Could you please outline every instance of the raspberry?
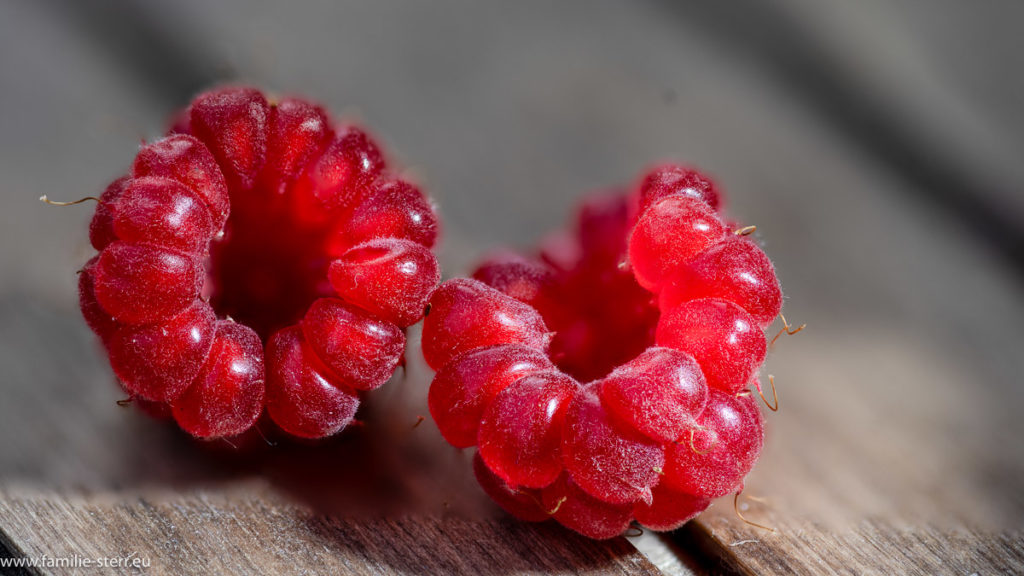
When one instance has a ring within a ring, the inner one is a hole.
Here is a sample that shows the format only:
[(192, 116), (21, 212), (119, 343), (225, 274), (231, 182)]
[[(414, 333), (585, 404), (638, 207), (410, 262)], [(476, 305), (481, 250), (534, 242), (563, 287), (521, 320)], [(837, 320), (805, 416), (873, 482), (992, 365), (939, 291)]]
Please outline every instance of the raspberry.
[(598, 386), (593, 386), (577, 395), (566, 416), (561, 455), (566, 468), (577, 485), (587, 493), (605, 502), (616, 504), (628, 504), (639, 500), (650, 501), (650, 488), (655, 485), (664, 466), (664, 449), (658, 442), (645, 438), (629, 428), (615, 426), (598, 395)]
[(429, 301), (430, 310), (424, 321), (423, 353), (428, 364), (435, 369), (439, 369), (461, 353), (480, 347), (502, 344), (521, 344), (546, 351), (550, 336), (540, 314), (530, 307), (476, 280), (454, 279), (442, 283), (434, 292)]
[(240, 435), (253, 426), (265, 409), (277, 426), (296, 436), (312, 439), (336, 433), (351, 421), (360, 402), (356, 391), (376, 388), (390, 378), (405, 353), (405, 328), (419, 321), (440, 273), (432, 251), (439, 228), (431, 205), (416, 186), (386, 176), (383, 154), (368, 134), (353, 126), (335, 127), (322, 107), (300, 98), (285, 98), (270, 104), (259, 90), (232, 86), (201, 94), (175, 121), (171, 134), (139, 149), (129, 174), (114, 181), (101, 196), (89, 228), (90, 242), (100, 253), (81, 270), (78, 293), (83, 316), (107, 349), (113, 369), (127, 391), (142, 404), (173, 416), (183, 430), (201, 439)]
[(766, 357), (767, 345), (764, 334), (752, 316), (733, 302), (717, 299), (700, 299), (683, 303), (679, 307), (668, 309), (659, 321), (656, 338), (659, 345), (679, 349), (692, 355), (699, 362), (709, 387), (735, 394), (745, 389)]
[(692, 437), (669, 446), (663, 481), (667, 486), (689, 494), (711, 498), (722, 496), (737, 490), (759, 456), (763, 441), (763, 423), (760, 411), (752, 395), (738, 396), (712, 390), (707, 407), (698, 420), (698, 427)]
[(619, 535), (628, 528), (632, 515), (631, 505), (612, 504), (591, 496), (576, 485), (568, 474), (563, 474), (557, 481), (542, 490), (542, 502), (547, 512), (558, 522), (564, 526), (591, 538), (598, 539), (608, 539)]
[(632, 512), (637, 522), (650, 529), (658, 531), (667, 531), (676, 529), (706, 509), (711, 503), (711, 499), (676, 491), (666, 486), (664, 482), (652, 489), (652, 503), (638, 502)]
[(530, 522), (538, 522), (547, 520), (550, 516), (541, 506), (541, 491), (522, 488), (514, 489), (493, 473), (486, 465), (477, 452), (473, 460), (473, 470), (478, 482), (485, 492), (504, 510), (518, 519)]
[(489, 469), (511, 486), (534, 488), (541, 488), (553, 482), (562, 471), (559, 446), (562, 441), (562, 427), (568, 406), (579, 386), (575, 380), (557, 370), (530, 374), (517, 380), (496, 395), (485, 412), (479, 426), (478, 439), (479, 453)]
[(430, 388), (428, 398), (430, 411), (442, 434), (449, 443), (460, 448), (473, 446), (477, 443), (478, 429), (485, 409), (498, 393), (520, 378), (535, 372), (552, 369), (553, 365), (542, 351), (519, 345), (499, 345), (473, 350), (459, 356), (445, 365), (436, 375)]
[[(645, 174), (631, 192), (607, 191), (584, 201), (573, 232), (550, 235), (535, 258), (502, 251), (486, 258), (469, 279), (444, 282), (431, 298), (422, 338), (424, 356), (437, 373), (430, 389), (430, 409), (444, 437), (457, 447), (479, 446), (474, 465), (478, 481), (497, 503), (517, 517), (535, 521), (550, 517), (567, 527), (595, 539), (620, 535), (634, 518), (654, 530), (673, 530), (709, 506), (711, 498), (738, 490), (759, 455), (763, 434), (759, 409), (745, 389), (755, 378), (767, 351), (763, 329), (780, 311), (782, 299), (774, 269), (760, 248), (748, 239), (728, 232), (736, 227), (720, 218), (721, 194), (707, 177), (689, 168), (665, 164)], [(539, 514), (533, 500), (539, 490), (542, 506)]]
[(631, 361), (615, 370), (601, 382), (601, 398), (608, 411), (620, 421), (656, 441), (671, 442), (681, 437), (686, 430), (692, 426), (707, 404), (708, 390), (700, 366), (694, 358), (686, 353), (668, 348), (651, 347)]

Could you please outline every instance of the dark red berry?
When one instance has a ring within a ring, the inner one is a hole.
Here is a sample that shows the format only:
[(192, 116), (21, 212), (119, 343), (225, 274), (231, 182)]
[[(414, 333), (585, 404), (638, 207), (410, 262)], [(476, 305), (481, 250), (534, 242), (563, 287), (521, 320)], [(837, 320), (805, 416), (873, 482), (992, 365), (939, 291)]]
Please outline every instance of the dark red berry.
[(477, 443), (479, 425), (485, 409), (491, 404), (495, 396), (518, 379), (536, 372), (553, 369), (553, 365), (542, 351), (521, 345), (508, 344), (474, 349), (459, 356), (439, 370), (431, 383), (428, 400), (431, 413), (442, 434), (449, 443), (460, 448), (472, 446)]
[(562, 426), (569, 403), (580, 386), (575, 380), (557, 371), (535, 372), (521, 378), (497, 394), (483, 414), (478, 433), (479, 452), (488, 468), (510, 485), (540, 488), (552, 483), (563, 470), (559, 447), (562, 440)]
[[(694, 170), (668, 164), (649, 171), (632, 193), (610, 192), (589, 197), (580, 207), (574, 234), (556, 233), (543, 242), (536, 259), (502, 251), (485, 259), (472, 276), (494, 289), (489, 291), (471, 279), (445, 282), (432, 297), (423, 335), (423, 350), (429, 364), (439, 370), (430, 389), (430, 409), (444, 436), (457, 447), (479, 444), (478, 479), (495, 500), (508, 509), (526, 508), (523, 518), (542, 520), (528, 499), (536, 489), (559, 477), (540, 491), (546, 513), (573, 530), (598, 539), (622, 534), (633, 516), (657, 531), (675, 529), (709, 506), (710, 491), (737, 490), (759, 451), (760, 421), (736, 408), (745, 437), (723, 423), (729, 402), (751, 402), (735, 397), (753, 380), (765, 356), (766, 340), (761, 328), (778, 314), (782, 296), (770, 261), (753, 242), (728, 232), (740, 227), (719, 217), (720, 193), (709, 179)], [(564, 394), (572, 381), (589, 381), (565, 408)], [(722, 452), (680, 462), (715, 445), (711, 438), (720, 438)], [(560, 427), (562, 439), (557, 447), (550, 437)]]
[(541, 491), (543, 507), (560, 524), (585, 536), (596, 539), (609, 539), (620, 535), (627, 529), (632, 518), (632, 506), (625, 504), (613, 504), (597, 499), (579, 488), (567, 474), (563, 474), (558, 480)]
[[(386, 176), (381, 152), (366, 133), (350, 126), (335, 131), (321, 106), (295, 97), (272, 103), (252, 88), (228, 87), (200, 94), (175, 121), (171, 135), (140, 148), (129, 176), (114, 181), (102, 195), (90, 226), (90, 241), (101, 253), (83, 268), (78, 288), (83, 316), (108, 349), (115, 370), (133, 397), (153, 399), (168, 414), (170, 401), (180, 426), (196, 437), (211, 438), (242, 434), (255, 423), (265, 405), (273, 405), (269, 415), (287, 432), (310, 438), (335, 433), (351, 420), (359, 402), (354, 390), (375, 388), (388, 380), (404, 355), (405, 329), (422, 318), (428, 297), (440, 278), (436, 259), (430, 251), (439, 230), (433, 208), (419, 189)], [(272, 355), (262, 350), (274, 335)], [(349, 244), (339, 249), (340, 230)], [(264, 373), (270, 390), (264, 395)]]
[(759, 455), (763, 444), (763, 423), (761, 414), (754, 397), (750, 395), (736, 396), (712, 390), (707, 408), (699, 418), (692, 437), (685, 435), (676, 443), (668, 446), (663, 482), (669, 487), (692, 495), (714, 498), (738, 491), (746, 474), (751, 470)]
[(305, 438), (319, 438), (331, 435), (341, 430), (352, 420), (359, 405), (359, 399), (355, 392), (331, 375), (329, 370), (318, 360), (316, 354), (304, 339), (300, 328), (296, 326), (280, 331), (271, 338), (266, 347), (267, 378), (266, 401), (268, 413), (276, 425), (289, 434)]
[(476, 280), (455, 279), (443, 283), (435, 290), (429, 302), (430, 310), (424, 321), (423, 336), (423, 350), (426, 361), (433, 369), (438, 369), (460, 354), (476, 348), (501, 344), (521, 344), (545, 350), (550, 337), (541, 317), (533, 308), (501, 293)]
[(658, 345), (677, 349), (692, 355), (700, 365), (709, 387), (733, 394), (747, 387), (766, 357), (767, 345), (765, 337), (755, 319), (737, 305), (727, 301), (715, 299), (701, 299), (687, 302), (676, 308), (665, 310), (658, 324), (657, 341)]
[(265, 390), (263, 351), (262, 343), (254, 331), (233, 321), (216, 321), (213, 344), (205, 362), (196, 377), (185, 391), (173, 401), (173, 416), (182, 429), (198, 438), (211, 438), (233, 436), (243, 433), (255, 424), (263, 410)]
[(476, 479), (482, 488), (500, 507), (513, 516), (521, 520), (531, 522), (539, 522), (547, 520), (550, 516), (542, 508), (540, 491), (526, 488), (512, 488), (500, 478), (490, 471), (479, 455), (475, 454), (473, 460), (473, 468)]

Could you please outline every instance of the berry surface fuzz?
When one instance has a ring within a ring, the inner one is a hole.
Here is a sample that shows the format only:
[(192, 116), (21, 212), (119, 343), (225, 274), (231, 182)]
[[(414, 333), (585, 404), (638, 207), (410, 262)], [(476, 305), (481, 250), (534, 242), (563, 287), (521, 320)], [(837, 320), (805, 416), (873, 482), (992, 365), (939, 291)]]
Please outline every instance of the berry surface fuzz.
[(83, 317), (102, 342), (121, 385), (139, 405), (172, 418), (189, 434), (204, 439), (236, 436), (252, 428), (264, 412), (282, 431), (301, 438), (320, 438), (341, 431), (353, 418), (360, 402), (359, 393), (384, 385), (404, 358), (406, 328), (420, 320), (441, 274), (433, 251), (439, 224), (432, 205), (417, 186), (389, 175), (382, 151), (369, 134), (355, 126), (334, 123), (322, 107), (301, 97), (270, 100), (260, 91), (249, 87), (224, 87), (201, 94), (180, 114), (167, 136), (141, 146), (127, 175), (115, 180), (101, 195), (89, 228), (90, 243), (99, 252), (79, 274), (79, 295)]
[(505, 511), (525, 521), (552, 520), (596, 540), (618, 536), (634, 521), (652, 530), (674, 530), (706, 509), (714, 498), (739, 491), (761, 452), (764, 436), (761, 412), (748, 389), (765, 359), (767, 344), (763, 330), (781, 311), (782, 295), (774, 268), (760, 246), (722, 216), (723, 195), (711, 179), (691, 168), (667, 163), (648, 170), (632, 188), (595, 194), (581, 204), (572, 230), (548, 237), (535, 255), (501, 251), (488, 256), (467, 279), (453, 279), (441, 284), (431, 297), (421, 343), (426, 360), (437, 371), (429, 393), (430, 411), (443, 436), (457, 448), (477, 447), (473, 469), (482, 488)]

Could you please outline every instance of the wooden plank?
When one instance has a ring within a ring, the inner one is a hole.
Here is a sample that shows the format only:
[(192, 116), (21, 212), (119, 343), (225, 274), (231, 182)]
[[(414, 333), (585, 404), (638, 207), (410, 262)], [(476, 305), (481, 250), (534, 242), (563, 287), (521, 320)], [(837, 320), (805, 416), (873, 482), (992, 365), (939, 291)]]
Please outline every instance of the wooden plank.
[[(27, 558), (139, 558), (148, 574), (375, 574), (559, 574), (658, 574), (658, 570), (623, 538), (605, 544), (569, 534), (552, 524), (525, 524), (505, 517), (485, 520), (438, 516), (407, 516), (395, 518), (342, 518), (323, 515), (281, 498), (277, 492), (260, 483), (232, 484), (197, 490), (153, 490), (134, 494), (122, 492), (81, 496), (6, 489), (0, 498), (0, 518), (12, 546)], [(117, 567), (88, 573), (123, 573)]]

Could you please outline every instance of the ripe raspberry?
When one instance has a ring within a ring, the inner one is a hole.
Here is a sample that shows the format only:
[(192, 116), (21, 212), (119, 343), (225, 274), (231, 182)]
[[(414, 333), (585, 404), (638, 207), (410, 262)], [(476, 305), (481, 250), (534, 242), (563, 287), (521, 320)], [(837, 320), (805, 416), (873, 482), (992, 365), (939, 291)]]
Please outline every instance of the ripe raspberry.
[(609, 503), (594, 497), (579, 488), (568, 474), (562, 474), (557, 481), (542, 490), (542, 502), (546, 512), (558, 522), (564, 526), (591, 538), (598, 539), (607, 539), (620, 535), (628, 528), (632, 515), (632, 506)]
[(696, 422), (696, 418), (702, 413), (707, 403), (708, 391), (700, 366), (693, 357), (683, 352), (668, 348), (651, 347), (631, 361), (619, 367), (601, 381), (600, 395), (607, 410), (621, 422), (654, 440), (662, 442), (671, 442), (677, 439)]
[(436, 375), (430, 388), (428, 400), (431, 413), (445, 439), (454, 446), (462, 448), (473, 446), (477, 443), (478, 429), (484, 410), (498, 393), (520, 378), (535, 372), (552, 369), (553, 365), (542, 351), (522, 345), (500, 345), (484, 348), (478, 348), (461, 355), (445, 365)]
[(650, 488), (657, 483), (665, 461), (664, 449), (658, 442), (645, 438), (635, 430), (616, 426), (602, 403), (598, 384), (583, 391), (575, 397), (566, 417), (561, 453), (565, 467), (577, 485), (587, 493), (605, 502), (616, 504), (628, 504), (639, 500), (650, 501)]
[(579, 386), (577, 382), (565, 374), (555, 370), (530, 374), (517, 380), (496, 395), (484, 413), (478, 432), (479, 453), (489, 469), (511, 486), (534, 488), (542, 488), (555, 480), (562, 470), (559, 446), (561, 442), (566, 411)]
[(658, 531), (670, 531), (680, 527), (706, 509), (711, 503), (711, 499), (676, 491), (666, 486), (664, 482), (652, 489), (652, 499), (650, 503), (638, 502), (633, 511), (634, 519), (648, 529)]
[(485, 492), (502, 508), (508, 513), (521, 520), (531, 522), (539, 522), (548, 519), (549, 515), (542, 507), (542, 503), (540, 491), (524, 488), (512, 488), (488, 468), (478, 453), (473, 458), (473, 470), (478, 482)]
[(685, 437), (676, 444), (669, 446), (663, 481), (667, 486), (692, 495), (714, 498), (735, 492), (759, 456), (763, 443), (763, 422), (760, 410), (752, 395), (738, 396), (712, 390), (707, 407), (698, 420), (698, 427), (691, 438)]
[(501, 344), (520, 344), (546, 351), (550, 336), (539, 313), (532, 308), (476, 280), (454, 279), (443, 283), (434, 291), (429, 302), (429, 310), (424, 322), (424, 333), (430, 336), (423, 339), (423, 353), (428, 364), (437, 371), (461, 353), (478, 348)]
[[(428, 363), (438, 371), (430, 390), (430, 409), (444, 436), (456, 447), (480, 446), (474, 465), (482, 488), (510, 513), (530, 521), (550, 517), (576, 531), (598, 539), (619, 535), (634, 518), (656, 531), (676, 528), (709, 506), (709, 499), (738, 489), (759, 455), (763, 437), (760, 411), (745, 389), (755, 378), (767, 350), (763, 328), (780, 312), (781, 292), (770, 261), (752, 241), (728, 232), (734, 227), (719, 217), (720, 193), (708, 178), (690, 169), (666, 164), (644, 175), (634, 191), (605, 193), (590, 198), (581, 206), (574, 232), (549, 236), (536, 258), (504, 252), (489, 256), (473, 274), (474, 280), (456, 279), (442, 284), (432, 297), (423, 332), (423, 350)], [(539, 514), (533, 499), (539, 490), (542, 506)]]
[(334, 127), (323, 108), (300, 98), (285, 98), (271, 104), (258, 89), (228, 87), (201, 94), (175, 122), (171, 135), (141, 147), (127, 176), (117, 179), (103, 192), (90, 225), (90, 242), (100, 253), (83, 268), (79, 281), (80, 303), (85, 320), (106, 346), (114, 370), (129, 394), (172, 415), (182, 428), (200, 439), (240, 435), (254, 424), (265, 408), (278, 427), (299, 437), (316, 438), (339, 432), (352, 418), (360, 401), (355, 391), (377, 388), (391, 376), (405, 351), (404, 328), (418, 321), (439, 278), (437, 262), (430, 250), (437, 238), (437, 220), (431, 205), (416, 186), (384, 176), (384, 157), (369, 135), (354, 126)]
[(746, 388), (765, 359), (767, 346), (764, 334), (752, 316), (733, 302), (717, 299), (700, 299), (686, 302), (678, 307), (668, 309), (660, 319), (656, 338), (659, 345), (679, 349), (692, 355), (700, 364), (708, 385), (712, 388), (735, 394)]

